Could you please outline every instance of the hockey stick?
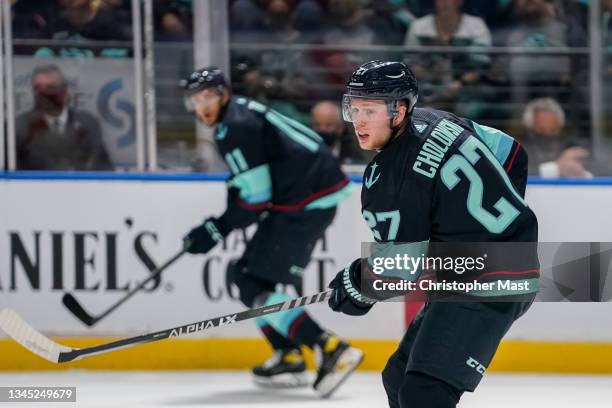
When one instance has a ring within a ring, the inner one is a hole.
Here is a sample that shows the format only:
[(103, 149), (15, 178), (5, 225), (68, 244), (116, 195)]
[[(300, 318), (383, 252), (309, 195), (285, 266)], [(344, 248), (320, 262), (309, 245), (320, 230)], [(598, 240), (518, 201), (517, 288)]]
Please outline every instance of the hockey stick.
[(169, 338), (180, 337), (195, 333), (215, 327), (228, 325), (241, 321), (325, 301), (331, 297), (333, 290), (328, 290), (314, 295), (302, 297), (275, 304), (247, 310), (240, 312), (184, 325), (156, 332), (115, 341), (110, 343), (79, 349), (70, 347), (56, 343), (33, 328), (11, 309), (0, 309), (0, 329), (31, 352), (53, 363), (61, 363), (84, 358), (146, 343), (153, 342)]
[(80, 320), (88, 326), (92, 326), (115, 310), (117, 308), (138, 292), (149, 282), (155, 279), (166, 269), (183, 255), (185, 254), (190, 244), (187, 240), (183, 249), (159, 267), (153, 270), (151, 275), (146, 279), (141, 282), (118, 301), (101, 314), (96, 316), (93, 316), (87, 312), (71, 293), (65, 293), (62, 298), (62, 301), (66, 308), (76, 316)]

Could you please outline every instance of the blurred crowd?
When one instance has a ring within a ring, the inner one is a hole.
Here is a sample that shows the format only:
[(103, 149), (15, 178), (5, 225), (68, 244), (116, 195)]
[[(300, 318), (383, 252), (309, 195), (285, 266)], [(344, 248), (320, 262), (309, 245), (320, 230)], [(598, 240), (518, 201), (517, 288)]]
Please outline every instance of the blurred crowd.
[[(596, 161), (592, 154), (589, 88), (589, 0), (228, 0), (231, 77), (234, 92), (260, 101), (316, 130), (344, 163), (365, 163), (372, 156), (359, 151), (351, 131), (342, 120), (339, 106), (346, 79), (357, 65), (374, 58), (400, 60), (410, 64), (421, 85), (419, 105), (446, 110), (499, 129), (513, 136), (527, 147), (531, 162), (530, 174), (545, 177), (589, 177), (612, 174), (605, 164)], [(18, 0), (13, 4), (13, 34), (16, 39), (122, 42), (132, 40), (131, 2), (127, 0), (58, 0), (45, 2)], [(155, 43), (191, 43), (193, 39), (193, 2), (188, 0), (155, 0), (154, 5)], [(604, 47), (612, 48), (612, 0), (602, 0), (602, 39)], [(40, 56), (65, 56), (60, 47), (46, 46), (33, 50), (29, 44), (24, 53)], [(122, 56), (120, 45), (102, 47), (95, 56), (111, 57)], [(604, 55), (604, 77), (612, 83), (612, 56)], [(161, 65), (176, 61), (155, 61)]]
[[(450, 111), (509, 133), (528, 147), (532, 163), (531, 174), (546, 177), (568, 176), (581, 177), (609, 174), (604, 165), (595, 162), (590, 150), (591, 130), (589, 107), (588, 1), (573, 0), (232, 0), (230, 7), (230, 31), (232, 39), (232, 80), (238, 92), (261, 100), (305, 123), (312, 119), (303, 115), (321, 101), (340, 101), (348, 74), (359, 64), (372, 58), (402, 60), (411, 66), (420, 83), (419, 105)], [(536, 111), (537, 123), (541, 112), (553, 112), (558, 123), (545, 131), (524, 117), (534, 117), (528, 111)], [(604, 0), (602, 22), (605, 45), (612, 45), (612, 37), (607, 34), (611, 27), (612, 1)], [(552, 160), (561, 162), (559, 171), (540, 171), (541, 165)], [(350, 151), (343, 159), (348, 162), (361, 162), (364, 156)], [(612, 65), (606, 64), (607, 74), (612, 74)]]
[[(43, 2), (36, 0), (13, 0), (13, 38), (18, 39), (85, 41), (132, 41), (132, 13), (130, 0), (52, 0)], [(153, 0), (155, 35), (155, 41), (192, 41), (192, 27), (193, 21), (191, 0)]]

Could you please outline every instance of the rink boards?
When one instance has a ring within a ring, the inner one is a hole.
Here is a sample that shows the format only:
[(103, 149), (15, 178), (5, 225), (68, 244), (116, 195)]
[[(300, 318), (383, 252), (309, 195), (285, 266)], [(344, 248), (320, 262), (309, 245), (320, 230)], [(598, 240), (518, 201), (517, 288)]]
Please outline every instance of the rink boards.
[[(65, 342), (70, 345), (93, 344), (107, 341), (109, 336), (121, 337), (162, 329), (244, 309), (225, 285), (224, 274), (228, 262), (239, 257), (252, 230), (233, 232), (224, 244), (205, 256), (185, 256), (165, 272), (160, 282), (134, 298), (93, 328), (86, 328), (64, 309), (60, 299), (64, 291), (71, 291), (92, 314), (102, 311), (178, 250), (183, 234), (210, 214), (220, 214), (226, 203), (224, 182), (177, 177), (163, 179), (85, 180), (62, 179), (48, 180), (0, 180), (0, 302), (0, 307), (12, 307), (37, 328), (48, 334), (68, 338)], [(558, 304), (538, 304), (513, 327), (494, 364), (500, 370), (603, 372), (612, 371), (612, 329), (609, 304)], [(203, 333), (194, 339), (163, 342), (75, 363), (85, 368), (244, 368), (260, 360), (268, 353), (253, 324), (243, 323)], [(535, 182), (528, 188), (528, 201), (540, 220), (540, 241), (610, 241), (612, 226), (608, 203), (612, 202), (612, 188), (605, 183), (554, 185)], [(316, 249), (313, 260), (304, 274), (304, 294), (315, 293), (322, 289), (338, 270), (360, 254), (360, 242), (370, 240), (370, 233), (360, 216), (359, 185), (355, 184), (354, 195), (341, 205), (334, 223)], [(405, 324), (405, 306), (400, 303), (379, 305), (366, 317), (352, 318), (332, 313), (323, 305), (312, 308), (318, 319), (343, 336), (359, 340), (370, 356), (365, 368), (379, 369), (401, 335)], [(0, 369), (47, 368), (45, 364), (21, 351), (10, 341), (0, 339), (0, 355), (13, 357), (0, 362)]]

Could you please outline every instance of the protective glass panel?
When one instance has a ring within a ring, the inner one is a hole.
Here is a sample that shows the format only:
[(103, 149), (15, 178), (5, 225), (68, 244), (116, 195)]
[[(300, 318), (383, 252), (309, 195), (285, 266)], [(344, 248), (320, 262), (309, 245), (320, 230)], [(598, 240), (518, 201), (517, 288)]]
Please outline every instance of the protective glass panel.
[(194, 2), (180, 1), (170, 1), (168, 2), (154, 2), (153, 7), (154, 48), (155, 104), (157, 135), (157, 169), (169, 171), (208, 171), (208, 163), (200, 156), (198, 152), (212, 146), (201, 147), (197, 135), (193, 106), (189, 98), (185, 98), (181, 81), (185, 80), (194, 69)]
[(79, 2), (16, 2), (13, 6), (13, 70), (16, 167), (21, 170), (103, 170), (135, 169), (137, 164), (137, 148), (135, 108), (134, 72), (131, 1), (89, 2), (85, 10)]

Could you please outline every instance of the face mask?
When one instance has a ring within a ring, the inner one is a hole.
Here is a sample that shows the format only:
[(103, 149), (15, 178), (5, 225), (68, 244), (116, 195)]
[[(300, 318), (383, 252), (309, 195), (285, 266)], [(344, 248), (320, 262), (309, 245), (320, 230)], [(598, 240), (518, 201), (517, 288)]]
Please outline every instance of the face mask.
[(335, 145), (338, 141), (339, 140), (339, 136), (337, 134), (328, 132), (318, 132), (318, 133), (322, 138), (324, 142), (327, 146), (331, 146)]
[(35, 108), (44, 112), (50, 115), (56, 116), (60, 114), (64, 108), (65, 104), (65, 92), (49, 93), (36, 92), (34, 95), (35, 103)]
[(290, 16), (288, 10), (287, 11), (283, 10), (284, 11), (277, 11), (273, 13), (269, 13), (268, 16), (270, 23), (273, 27), (278, 27), (278, 28), (286, 26)]
[(251, 81), (247, 82), (243, 82), (244, 89), (243, 92), (245, 96), (250, 97), (257, 97), (261, 91), (261, 85), (259, 81)]

